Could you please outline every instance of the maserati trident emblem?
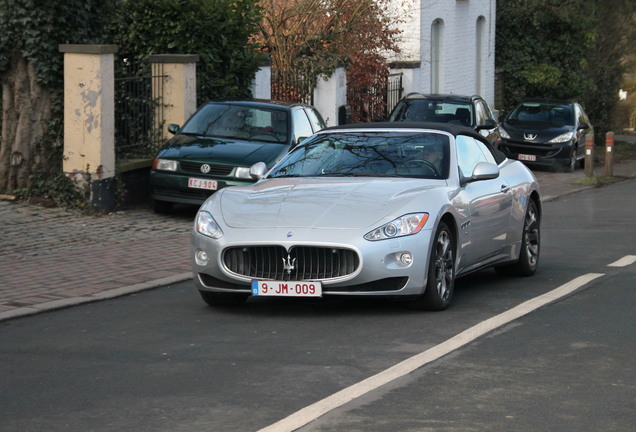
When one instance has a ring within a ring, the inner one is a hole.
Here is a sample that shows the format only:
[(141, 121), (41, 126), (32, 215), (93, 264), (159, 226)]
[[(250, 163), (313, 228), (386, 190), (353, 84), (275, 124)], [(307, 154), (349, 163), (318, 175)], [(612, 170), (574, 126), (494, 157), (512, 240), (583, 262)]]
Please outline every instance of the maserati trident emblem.
[(203, 164), (202, 166), (201, 164), (200, 171), (205, 174), (206, 174), (210, 172), (211, 168), (209, 164)]
[(525, 140), (528, 141), (533, 141), (537, 138), (537, 134), (525, 133), (524, 136)]
[(283, 266), (284, 271), (286, 271), (288, 275), (295, 269), (295, 264), (296, 258), (292, 259), (290, 255), (288, 254), (287, 258), (282, 258), (283, 263), (284, 267)]

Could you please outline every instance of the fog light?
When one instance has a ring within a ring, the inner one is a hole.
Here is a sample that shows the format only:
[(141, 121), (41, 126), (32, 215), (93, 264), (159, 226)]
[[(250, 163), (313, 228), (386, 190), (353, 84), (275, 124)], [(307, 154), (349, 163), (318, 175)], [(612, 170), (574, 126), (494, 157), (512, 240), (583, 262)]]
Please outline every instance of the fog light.
[(412, 254), (407, 252), (403, 253), (401, 253), (399, 257), (399, 261), (404, 265), (406, 266), (410, 266), (412, 264), (413, 260)]
[(208, 256), (206, 252), (202, 250), (198, 250), (195, 254), (195, 261), (197, 265), (203, 266), (207, 265), (209, 260)]

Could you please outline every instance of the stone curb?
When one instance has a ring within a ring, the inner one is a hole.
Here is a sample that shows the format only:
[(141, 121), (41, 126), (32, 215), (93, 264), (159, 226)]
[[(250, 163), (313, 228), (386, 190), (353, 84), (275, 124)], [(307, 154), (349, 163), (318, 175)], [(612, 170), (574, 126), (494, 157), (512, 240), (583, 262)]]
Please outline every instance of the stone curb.
[(0, 322), (7, 320), (40, 313), (74, 306), (128, 295), (147, 290), (158, 288), (167, 285), (182, 282), (192, 278), (192, 272), (187, 272), (151, 281), (105, 291), (99, 292), (89, 296), (76, 297), (52, 301), (31, 306), (0, 313)]

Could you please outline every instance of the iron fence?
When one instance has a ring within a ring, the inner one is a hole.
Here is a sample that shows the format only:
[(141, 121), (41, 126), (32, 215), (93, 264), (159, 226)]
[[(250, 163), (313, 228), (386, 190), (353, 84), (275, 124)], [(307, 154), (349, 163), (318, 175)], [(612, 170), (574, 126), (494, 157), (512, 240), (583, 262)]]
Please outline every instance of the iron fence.
[(391, 74), (386, 77), (377, 77), (373, 85), (361, 86), (350, 85), (347, 89), (347, 99), (348, 103), (351, 107), (351, 121), (355, 123), (363, 122), (370, 122), (386, 118), (390, 112), (402, 96), (402, 73)]
[(272, 68), (271, 85), (271, 94), (273, 100), (302, 103), (313, 105), (314, 101), (313, 93), (315, 86), (315, 82), (304, 75), (282, 71)]
[(115, 91), (115, 145), (116, 159), (120, 161), (130, 159), (154, 157), (163, 143), (162, 125), (163, 119), (163, 97), (161, 81), (165, 76), (163, 72), (163, 64), (158, 63), (153, 70), (148, 62), (142, 62), (129, 58), (121, 58), (116, 66)]

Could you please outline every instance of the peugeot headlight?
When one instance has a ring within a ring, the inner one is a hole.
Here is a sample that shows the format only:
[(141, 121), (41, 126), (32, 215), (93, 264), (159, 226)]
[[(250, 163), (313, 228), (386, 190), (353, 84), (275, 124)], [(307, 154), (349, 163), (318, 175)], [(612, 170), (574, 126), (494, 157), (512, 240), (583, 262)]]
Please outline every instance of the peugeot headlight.
[(507, 132), (503, 127), (500, 127), (500, 135), (502, 139), (509, 139), (511, 138), (509, 134)]
[(173, 160), (156, 158), (154, 162), (153, 167), (155, 170), (170, 171), (176, 171), (177, 169), (177, 161)]
[(569, 141), (573, 138), (574, 134), (574, 132), (568, 132), (563, 134), (562, 134), (548, 141), (548, 143), (561, 143)]
[(196, 232), (208, 237), (215, 239), (219, 239), (223, 236), (223, 232), (217, 223), (209, 212), (205, 211), (199, 211), (196, 217), (195, 224), (195, 228)]
[(238, 179), (247, 179), (252, 180), (252, 178), (249, 173), (250, 169), (249, 167), (237, 167), (235, 171), (234, 177)]
[(400, 217), (371, 231), (364, 236), (365, 239), (371, 241), (375, 241), (400, 237), (416, 234), (423, 228), (428, 219), (429, 215), (428, 213), (412, 213)]

